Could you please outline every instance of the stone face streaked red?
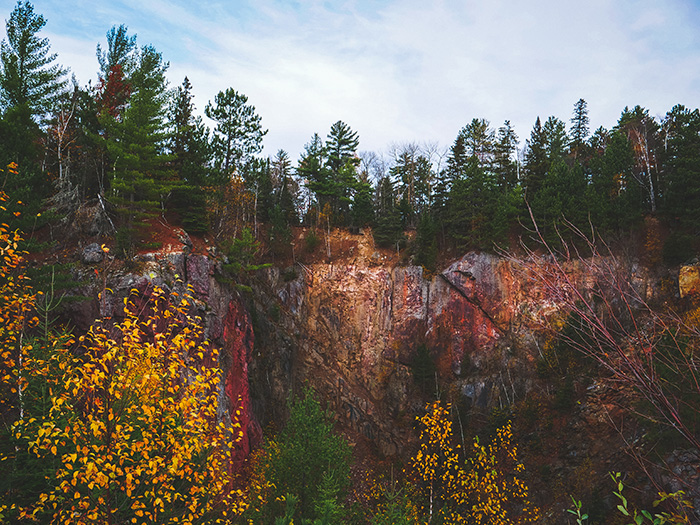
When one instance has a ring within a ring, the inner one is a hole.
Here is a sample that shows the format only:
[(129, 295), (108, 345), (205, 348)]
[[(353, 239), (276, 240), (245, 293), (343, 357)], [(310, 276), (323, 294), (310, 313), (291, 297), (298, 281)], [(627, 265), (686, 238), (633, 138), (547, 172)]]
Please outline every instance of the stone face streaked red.
[[(546, 288), (522, 276), (509, 260), (485, 253), (468, 253), (434, 276), (426, 277), (419, 266), (384, 267), (359, 260), (352, 263), (316, 264), (305, 266), (296, 279), (286, 282), (278, 269), (271, 268), (258, 275), (266, 282), (255, 293), (258, 313), (268, 311), (274, 303), (280, 319), (269, 320), (269, 332), (294, 335), (289, 368), (291, 388), (308, 383), (336, 416), (339, 425), (346, 430), (364, 435), (384, 453), (390, 455), (402, 451), (414, 437), (413, 426), (416, 416), (424, 406), (423, 395), (413, 380), (412, 364), (420, 344), (425, 344), (436, 366), (436, 389), (450, 394), (450, 401), (487, 408), (508, 404), (517, 390), (521, 396), (532, 386), (537, 356), (537, 334), (546, 318), (559, 312), (560, 306), (548, 296)], [(279, 388), (287, 377), (283, 367), (262, 370), (255, 362), (260, 383), (264, 380), (272, 386), (263, 394), (279, 405), (290, 393)], [(278, 349), (286, 345), (265, 334), (260, 348), (268, 363), (283, 362), (286, 358)]]
[(228, 411), (232, 423), (238, 423), (242, 432), (241, 439), (234, 449), (234, 461), (240, 461), (245, 459), (253, 448), (259, 443), (262, 437), (262, 431), (252, 412), (250, 394), (248, 371), (248, 365), (254, 345), (254, 334), (249, 314), (238, 300), (230, 300), (228, 309), (223, 325), (223, 346), (221, 359), (226, 361), (227, 369), (225, 380), (225, 392), (229, 404)]

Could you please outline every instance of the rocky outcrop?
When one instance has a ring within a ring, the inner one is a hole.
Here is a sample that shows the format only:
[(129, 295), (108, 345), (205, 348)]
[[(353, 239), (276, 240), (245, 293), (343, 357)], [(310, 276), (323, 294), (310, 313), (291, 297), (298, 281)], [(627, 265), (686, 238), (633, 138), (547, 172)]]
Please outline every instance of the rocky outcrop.
[[(487, 254), (469, 253), (430, 279), (425, 277), (421, 266), (387, 267), (368, 264), (319, 264), (297, 267), (297, 278), (285, 282), (279, 269), (271, 268), (260, 274), (255, 295), (261, 347), (253, 360), (254, 394), (259, 406), (269, 407), (271, 399), (281, 406), (293, 387), (308, 381), (323, 397), (344, 428), (365, 436), (387, 456), (399, 452), (414, 436), (412, 425), (426, 398), (413, 378), (418, 345), (425, 344), (435, 365), (436, 379), (427, 389), (448, 389), (451, 400), (469, 406), (489, 407), (510, 402), (514, 396), (527, 390), (534, 372), (533, 328), (544, 307), (543, 291), (520, 279), (506, 260)], [(264, 420), (276, 419), (269, 408), (261, 411)]]

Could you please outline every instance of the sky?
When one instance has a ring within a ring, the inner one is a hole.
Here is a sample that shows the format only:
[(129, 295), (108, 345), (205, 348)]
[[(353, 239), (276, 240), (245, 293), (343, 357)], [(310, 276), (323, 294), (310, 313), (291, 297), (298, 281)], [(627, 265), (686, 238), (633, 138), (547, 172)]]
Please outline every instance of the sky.
[[(219, 92), (231, 87), (247, 96), (269, 131), (264, 139), (264, 154), (272, 156), (283, 148), (295, 162), (315, 132), (325, 139), (332, 123), (342, 120), (360, 135), (360, 151), (389, 152), (392, 146), (411, 143), (449, 148), (460, 130), (474, 118), (486, 118), (495, 130), (509, 119), (524, 146), (537, 117), (557, 116), (569, 125), (575, 102), (581, 98), (587, 101), (591, 128), (614, 126), (625, 106), (641, 105), (660, 118), (677, 103), (694, 109), (700, 106), (700, 0), (479, 0), (351, 0), (345, 1), (201, 0), (33, 0), (34, 9), (48, 20), (41, 34), (48, 37), (59, 63), (69, 67), (82, 86), (97, 79), (96, 44), (106, 47), (106, 32), (114, 25), (125, 24), (139, 45), (152, 44), (170, 64), (167, 76), (174, 88), (187, 76), (192, 83), (198, 112)], [(14, 4), (4, 0), (6, 20)]]

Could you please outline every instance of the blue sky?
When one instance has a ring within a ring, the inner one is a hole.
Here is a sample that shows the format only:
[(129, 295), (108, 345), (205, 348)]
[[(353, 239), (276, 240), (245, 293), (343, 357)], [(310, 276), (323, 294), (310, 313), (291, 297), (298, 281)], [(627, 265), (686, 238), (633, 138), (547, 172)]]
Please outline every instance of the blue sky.
[[(495, 129), (509, 118), (524, 145), (537, 116), (555, 115), (569, 123), (574, 103), (580, 98), (587, 100), (592, 128), (613, 126), (625, 106), (641, 105), (660, 117), (677, 102), (696, 109), (700, 104), (700, 2), (685, 0), (543, 0), (539, 1), (497, 0), (416, 0), (296, 1), (34, 0), (35, 11), (44, 15), (48, 22), (44, 30), (60, 63), (70, 67), (82, 85), (97, 78), (96, 43), (105, 44), (105, 34), (112, 25), (126, 24), (140, 45), (151, 44), (170, 62), (169, 78), (174, 87), (187, 75), (192, 83), (199, 112), (218, 91), (231, 87), (248, 96), (269, 132), (265, 139), (265, 153), (272, 155), (282, 147), (295, 161), (315, 131), (325, 138), (332, 122), (343, 120), (360, 134), (360, 150), (386, 152), (392, 144), (412, 142), (450, 146), (460, 128), (474, 118), (487, 118)], [(8, 1), (4, 10), (6, 19), (14, 4)]]

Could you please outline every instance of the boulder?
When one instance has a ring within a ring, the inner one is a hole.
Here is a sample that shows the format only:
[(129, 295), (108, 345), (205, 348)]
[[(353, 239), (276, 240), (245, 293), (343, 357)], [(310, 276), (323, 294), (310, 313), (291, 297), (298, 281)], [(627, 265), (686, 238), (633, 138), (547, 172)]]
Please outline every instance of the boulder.
[(92, 243), (85, 247), (82, 252), (81, 259), (84, 264), (97, 264), (101, 263), (104, 257), (104, 253), (100, 245), (96, 243)]

